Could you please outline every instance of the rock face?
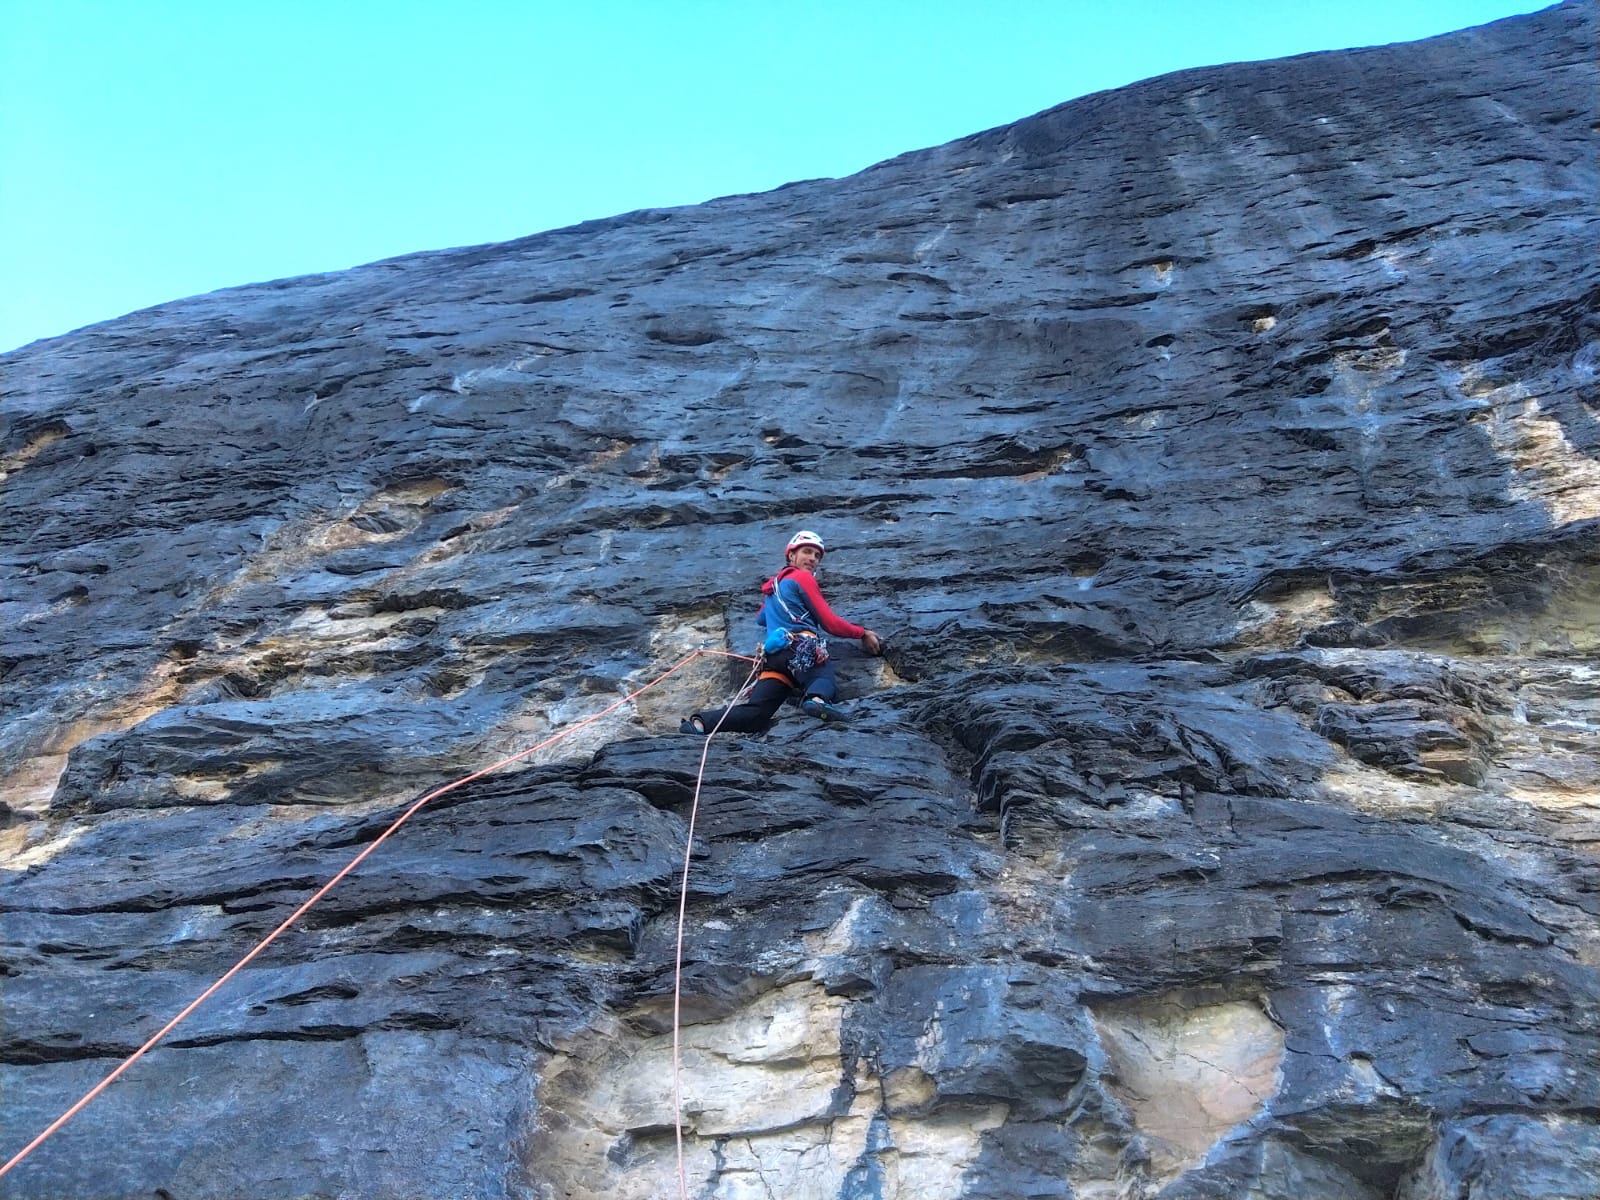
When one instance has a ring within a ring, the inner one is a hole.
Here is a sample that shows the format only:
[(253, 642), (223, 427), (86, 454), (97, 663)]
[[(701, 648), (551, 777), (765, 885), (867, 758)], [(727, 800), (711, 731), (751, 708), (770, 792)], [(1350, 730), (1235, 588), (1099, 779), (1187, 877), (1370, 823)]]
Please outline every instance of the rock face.
[[(883, 661), (835, 643), (854, 723), (840, 728), (787, 711), (769, 734), (711, 742), (689, 871), (680, 1047), (686, 1192), (693, 1197), (1472, 1200), (1593, 1197), (1600, 1174), (1600, 667), (1600, 170), (1596, 170), (1596, 5), (1585, 0), (1432, 41), (1161, 77), (838, 179), (182, 301), (5, 355), (3, 1149), (12, 1155), (369, 843), (409, 800), (609, 706), (701, 646), (750, 649), (756, 586), (800, 525), (830, 539), (823, 581), (838, 609), (890, 639)], [(438, 798), (167, 1040), (0, 1182), (4, 1197), (639, 1199), (678, 1194), (671, 1060), (675, 916), (701, 742), (675, 732), (680, 714), (736, 689), (744, 667), (701, 658), (565, 742)]]

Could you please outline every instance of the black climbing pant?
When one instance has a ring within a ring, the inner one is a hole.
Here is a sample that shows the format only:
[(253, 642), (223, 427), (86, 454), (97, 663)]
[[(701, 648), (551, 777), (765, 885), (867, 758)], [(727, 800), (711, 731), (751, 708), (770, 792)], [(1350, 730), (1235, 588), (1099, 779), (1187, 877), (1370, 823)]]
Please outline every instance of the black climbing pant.
[(708, 733), (715, 728), (720, 732), (759, 732), (765, 730), (786, 699), (817, 696), (826, 701), (835, 700), (837, 688), (831, 661), (826, 661), (805, 672), (792, 688), (787, 678), (777, 678), (767, 675), (759, 678), (742, 701), (724, 709), (707, 710), (695, 714)]

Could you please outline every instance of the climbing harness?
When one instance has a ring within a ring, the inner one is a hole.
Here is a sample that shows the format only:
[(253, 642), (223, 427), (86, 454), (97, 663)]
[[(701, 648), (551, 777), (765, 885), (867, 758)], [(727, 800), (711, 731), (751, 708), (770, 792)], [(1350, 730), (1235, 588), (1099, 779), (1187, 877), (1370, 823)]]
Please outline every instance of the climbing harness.
[(796, 634), (790, 648), (788, 663), (795, 676), (812, 670), (828, 661), (829, 655), (826, 640), (819, 636), (805, 631), (801, 631)]
[(761, 678), (779, 678), (796, 687), (798, 678), (829, 661), (829, 652), (826, 639), (808, 630), (788, 630), (778, 629), (769, 634), (763, 645)]
[[(749, 660), (749, 656), (698, 648), (650, 681), (606, 707), (533, 746), (429, 792), (416, 801), (347, 864), (218, 979), (37, 1136), (0, 1167), (0, 1178), (7, 1174), (88, 1105), (286, 931), (396, 831), (432, 800), (551, 746), (618, 709), (704, 656)], [(680, 1112), (678, 1128), (680, 1188), (684, 1180), (681, 1117), (681, 1103), (678, 1099), (678, 1026), (683, 934), (690, 854), (701, 783), (697, 778), (687, 837), (678, 919), (678, 945), (674, 989), (674, 1077), (675, 1109)], [(711, 735), (702, 751), (700, 770), (702, 778)]]

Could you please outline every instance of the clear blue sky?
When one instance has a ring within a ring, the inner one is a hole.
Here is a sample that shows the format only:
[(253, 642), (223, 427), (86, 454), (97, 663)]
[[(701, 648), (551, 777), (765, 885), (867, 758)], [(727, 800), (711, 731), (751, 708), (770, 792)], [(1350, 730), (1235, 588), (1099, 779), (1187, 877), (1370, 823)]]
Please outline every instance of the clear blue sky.
[(337, 269), (408, 252), (497, 241), (644, 207), (683, 205), (813, 177), (847, 175), (883, 159), (1015, 120), (1074, 97), (1187, 67), (1421, 38), (1546, 6), (1535, 0), (545, 0), (0, 0), (0, 351), (171, 299), (244, 283)]

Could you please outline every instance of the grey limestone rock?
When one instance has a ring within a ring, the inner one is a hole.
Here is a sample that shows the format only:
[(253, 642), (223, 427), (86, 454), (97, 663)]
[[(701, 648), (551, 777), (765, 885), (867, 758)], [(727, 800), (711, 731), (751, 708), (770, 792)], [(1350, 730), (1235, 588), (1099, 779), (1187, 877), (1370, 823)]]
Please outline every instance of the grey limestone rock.
[[(1087, 98), (850, 176), (178, 301), (5, 355), (0, 859), (4, 926), (0, 1149), (13, 1154), (427, 793), (589, 719), (570, 738), (439, 795), (123, 1078), (0, 1182), (0, 1196), (254, 1200), (331, 1196), (626, 1200), (677, 1194), (676, 1095), (692, 1197), (1543, 1200), (1595, 1196), (1600, 1095), (1600, 215), (1595, 2), (1567, 4), (1421, 43), (1185, 72)], [(751, 649), (756, 589), (801, 525), (829, 539), (822, 580), (836, 608), (886, 635), (883, 659), (836, 640), (848, 726), (785, 712), (767, 734), (713, 740), (687, 844), (702, 749), (677, 720), (737, 689), (748, 665), (704, 656), (622, 702), (699, 648)], [(677, 1089), (672, 1030), (680, 871), (688, 872)]]

